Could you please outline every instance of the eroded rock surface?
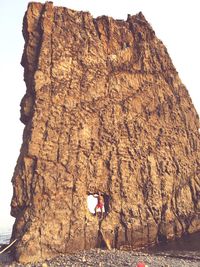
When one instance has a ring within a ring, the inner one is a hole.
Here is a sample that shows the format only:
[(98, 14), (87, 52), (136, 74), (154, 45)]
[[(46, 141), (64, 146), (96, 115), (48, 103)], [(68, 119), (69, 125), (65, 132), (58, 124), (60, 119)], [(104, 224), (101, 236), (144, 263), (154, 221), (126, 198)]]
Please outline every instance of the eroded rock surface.
[[(199, 212), (200, 208), (200, 164), (199, 160), (200, 152), (199, 119), (186, 89), (180, 80), (164, 45), (155, 35), (154, 31), (141, 13), (128, 17), (126, 21), (118, 20), (104, 16), (95, 19), (87, 12), (77, 12), (63, 7), (56, 7), (50, 2), (43, 5), (39, 3), (30, 3), (24, 18), (23, 31), (25, 45), (22, 62), (27, 90), (21, 104), (21, 120), (25, 125), (22, 147), (13, 178), (12, 216), (16, 217), (12, 238), (18, 240), (15, 250), (16, 258), (22, 262), (42, 260), (59, 254), (97, 247), (99, 243), (99, 227), (112, 247), (120, 248), (125, 246), (136, 247), (151, 244), (159, 240), (169, 239), (200, 230)], [(96, 193), (100, 191), (109, 198), (109, 211), (101, 223), (89, 211), (87, 205), (87, 195)]]

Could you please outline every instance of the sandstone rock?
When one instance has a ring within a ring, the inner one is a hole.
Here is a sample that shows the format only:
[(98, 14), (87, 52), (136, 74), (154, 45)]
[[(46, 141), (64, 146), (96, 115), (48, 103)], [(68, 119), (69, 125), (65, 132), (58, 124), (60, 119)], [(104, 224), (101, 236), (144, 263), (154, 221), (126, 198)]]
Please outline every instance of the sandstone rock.
[[(157, 37), (142, 13), (128, 17), (126, 21), (118, 20), (104, 16), (94, 19), (88, 12), (79, 12), (60, 7), (54, 7), (50, 1), (45, 4), (30, 3), (24, 18), (23, 31), (25, 45), (22, 62), (27, 90), (21, 104), (21, 119), (25, 126), (21, 151), (12, 180), (14, 189), (11, 214), (16, 218), (11, 238), (19, 240), (15, 248), (15, 257), (21, 262), (30, 262), (47, 259), (59, 254), (97, 247), (99, 243), (99, 229), (113, 248), (138, 247), (169, 239), (200, 230), (199, 212), (200, 208), (200, 165), (199, 158), (200, 154), (199, 119), (191, 100), (175, 69), (164, 45)], [(89, 212), (87, 205), (87, 195), (99, 192), (109, 199), (109, 211), (101, 222)]]

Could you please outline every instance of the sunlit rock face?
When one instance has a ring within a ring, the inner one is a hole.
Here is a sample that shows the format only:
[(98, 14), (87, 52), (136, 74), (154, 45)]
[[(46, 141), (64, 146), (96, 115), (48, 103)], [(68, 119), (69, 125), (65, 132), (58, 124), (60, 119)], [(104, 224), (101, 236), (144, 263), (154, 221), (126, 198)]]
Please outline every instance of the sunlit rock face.
[[(79, 12), (60, 7), (56, 7), (51, 2), (44, 4), (30, 3), (24, 18), (23, 29), (25, 44), (22, 62), (27, 90), (21, 104), (21, 120), (25, 125), (22, 147), (12, 180), (13, 184), (12, 215), (16, 218), (11, 239), (17, 239), (15, 250), (16, 259), (22, 262), (31, 262), (46, 259), (62, 253), (67, 253), (99, 246), (99, 229), (109, 241), (112, 248), (128, 247), (133, 248), (151, 244), (161, 240), (169, 239), (200, 230), (200, 180), (200, 150), (199, 119), (186, 89), (181, 82), (164, 45), (155, 35), (154, 31), (141, 13), (128, 17), (126, 21), (118, 20), (104, 16), (95, 19), (87, 12)], [(88, 196), (99, 192), (104, 196), (107, 207), (102, 222), (88, 209)]]

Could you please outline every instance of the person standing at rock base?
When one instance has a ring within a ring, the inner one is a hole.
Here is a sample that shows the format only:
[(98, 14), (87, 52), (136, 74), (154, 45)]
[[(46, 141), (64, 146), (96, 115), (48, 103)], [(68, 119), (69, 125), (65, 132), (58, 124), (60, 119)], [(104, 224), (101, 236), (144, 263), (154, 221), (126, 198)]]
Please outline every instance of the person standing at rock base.
[(104, 205), (104, 198), (101, 194), (100, 191), (97, 196), (95, 196), (97, 195), (93, 196), (97, 198), (97, 204), (95, 208), (95, 214), (96, 216), (99, 208), (100, 210), (101, 215), (100, 219), (103, 219)]

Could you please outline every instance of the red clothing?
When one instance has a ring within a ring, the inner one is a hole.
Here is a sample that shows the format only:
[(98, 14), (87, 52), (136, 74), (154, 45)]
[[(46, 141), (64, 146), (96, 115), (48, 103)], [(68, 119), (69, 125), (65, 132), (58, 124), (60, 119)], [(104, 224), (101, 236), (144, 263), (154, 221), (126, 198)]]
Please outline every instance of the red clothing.
[(97, 208), (103, 209), (103, 203), (98, 203), (96, 207)]

